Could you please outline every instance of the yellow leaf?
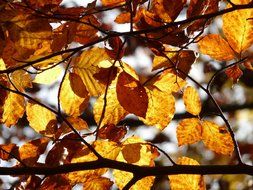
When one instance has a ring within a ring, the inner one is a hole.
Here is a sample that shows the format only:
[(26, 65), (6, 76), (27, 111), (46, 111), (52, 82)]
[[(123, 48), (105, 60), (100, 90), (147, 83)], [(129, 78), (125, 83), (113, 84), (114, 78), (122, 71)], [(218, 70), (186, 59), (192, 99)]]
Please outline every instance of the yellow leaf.
[[(198, 42), (199, 48), (201, 53), (206, 54), (208, 55), (214, 59), (221, 61), (227, 61), (231, 60), (235, 58), (235, 55), (232, 49), (230, 48), (230, 44), (219, 35), (217, 34), (209, 34), (203, 38)], [(230, 21), (231, 23), (231, 20)]]
[[(169, 51), (172, 51), (167, 53), (166, 54), (167, 58), (163, 56), (154, 56), (153, 63), (153, 68), (152, 70), (160, 69), (167, 66), (167, 67), (170, 66), (171, 66), (171, 65), (170, 61), (171, 60), (172, 61), (173, 57), (175, 57), (176, 56), (178, 52), (175, 51), (178, 49), (174, 48), (173, 49), (169, 49)], [(167, 59), (169, 58), (169, 59), (171, 59), (170, 60)]]
[(200, 113), (201, 109), (201, 103), (199, 95), (195, 88), (194, 88), (190, 86), (189, 86), (184, 90), (183, 99), (185, 105), (186, 111), (194, 115), (198, 115)]
[[(183, 189), (192, 190), (205, 190), (205, 186), (203, 176), (199, 175), (184, 174), (181, 174), (177, 175), (170, 175), (169, 178), (170, 182), (170, 186), (171, 190), (179, 190)], [(177, 163), (181, 165), (199, 165), (199, 164), (196, 160), (186, 157), (183, 157), (179, 158)]]
[[(143, 166), (154, 166), (154, 157), (153, 153), (152, 153), (149, 145), (144, 145), (145, 141), (144, 141), (137, 137), (132, 137), (127, 139), (127, 140), (123, 142), (121, 151), (118, 155), (116, 160), (118, 161), (132, 163), (136, 165)], [(119, 189), (121, 189), (130, 181), (133, 176), (132, 173), (116, 170), (114, 170), (113, 173), (115, 179), (116, 185), (117, 185)], [(140, 180), (129, 189), (133, 190), (149, 190), (153, 184), (154, 180), (154, 176), (149, 176), (151, 177), (146, 177)]]
[(27, 106), (26, 107), (27, 120), (29, 121), (29, 124), (36, 132), (50, 136), (54, 133), (57, 122), (56, 117), (52, 112), (45, 108), (39, 105), (34, 103), (28, 102)]
[(60, 94), (60, 103), (62, 107), (66, 114), (67, 114), (74, 117), (81, 115), (87, 106), (88, 104), (89, 99), (89, 95), (87, 90), (81, 79), (77, 74), (73, 73), (68, 73), (65, 77), (62, 86)]
[(200, 140), (201, 140), (202, 136), (202, 129), (201, 124), (199, 119), (195, 118), (191, 118), (189, 119), (184, 119), (178, 124), (176, 134), (177, 132), (177, 136), (178, 144), (179, 146), (187, 144), (192, 144)]
[(203, 130), (202, 137), (203, 141), (205, 145), (209, 149), (217, 153), (226, 155), (230, 155), (233, 153), (234, 149), (232, 138), (229, 133), (225, 127), (221, 127), (214, 123), (209, 121), (203, 121), (202, 124), (202, 132)]
[[(125, 117), (128, 113), (120, 104), (117, 98), (116, 87), (116, 83), (117, 79), (115, 79), (110, 85), (108, 88), (106, 99), (106, 107), (104, 117), (102, 121), (101, 126), (103, 126), (106, 124), (112, 124), (117, 125), (119, 121)], [(103, 94), (99, 96), (99, 97), (96, 101), (93, 108), (94, 118), (98, 125), (102, 114), (102, 112), (104, 105), (104, 94)]]
[[(34, 80), (33, 81), (34, 83), (45, 84), (51, 84), (57, 80), (59, 76), (62, 72), (62, 68), (60, 66), (56, 66), (54, 67), (44, 71), (41, 73), (37, 74)], [(45, 69), (44, 67), (43, 69)]]
[(98, 66), (100, 62), (105, 60), (109, 60), (109, 57), (103, 48), (93, 48), (93, 49), (85, 51), (83, 51), (81, 55), (75, 59), (73, 59), (73, 69), (74, 73), (77, 73), (81, 78), (91, 96), (98, 96), (104, 93), (105, 87), (105, 85), (104, 85), (97, 80), (95, 79), (93, 75), (99, 71), (99, 67)]
[(183, 88), (186, 85), (186, 81), (174, 74), (168, 71), (165, 71), (157, 78), (153, 84), (155, 86), (162, 91), (169, 93), (176, 92)]
[[(89, 129), (88, 125), (85, 120), (82, 119), (78, 117), (68, 117), (66, 118), (69, 123), (77, 130), (82, 130)], [(64, 121), (61, 125), (60, 129), (62, 133), (67, 133), (71, 131), (71, 130), (68, 125), (67, 125)]]
[(5, 101), (3, 108), (2, 122), (4, 122), (7, 127), (9, 127), (16, 124), (20, 118), (22, 118), (25, 111), (25, 100), (23, 96), (10, 92), (8, 95), (6, 100)]
[(171, 22), (172, 20), (168, 12), (164, 6), (165, 2), (164, 1), (166, 0), (153, 0), (152, 3), (153, 7), (152, 7), (155, 13), (165, 22)]
[[(109, 159), (115, 160), (120, 150), (120, 148), (118, 144), (114, 142), (110, 141), (94, 141), (93, 145), (96, 151), (103, 157)], [(99, 168), (101, 169), (92, 170), (80, 171), (72, 172), (68, 174), (68, 178), (71, 182), (71, 184), (82, 183), (86, 181), (92, 176), (100, 176), (104, 174), (108, 169), (106, 168)], [(71, 163), (77, 163), (84, 162), (93, 161), (97, 160), (97, 158), (85, 145), (82, 149), (76, 150), (76, 152), (71, 161)]]
[(148, 99), (149, 99), (147, 112), (145, 118), (140, 118), (145, 124), (151, 126), (155, 126), (161, 130), (162, 130), (166, 127), (167, 127), (174, 115), (175, 109), (175, 100), (173, 95), (169, 93), (161, 91), (158, 89), (154, 87), (155, 88), (146, 88), (147, 93), (148, 95)]
[[(231, 47), (238, 53), (240, 53), (245, 50), (251, 46), (253, 42), (253, 37), (252, 39), (253, 33), (253, 19), (252, 21), (253, 14), (253, 10), (251, 9), (246, 9), (242, 10), (238, 10), (230, 12), (222, 16), (223, 24), (223, 31)], [(237, 0), (235, 1), (231, 1), (237, 4), (246, 4), (252, 1), (248, 0)], [(227, 6), (230, 7), (230, 5)]]
[(18, 153), (19, 151), (19, 156), (22, 161), (27, 165), (29, 166), (33, 166), (37, 161), (39, 157), (45, 150), (49, 141), (49, 139), (47, 138), (40, 138), (26, 143), (20, 147)]
[(0, 70), (6, 70), (6, 67), (4, 62), (2, 58), (0, 58)]
[(86, 181), (83, 185), (83, 190), (110, 190), (112, 185), (113, 185), (113, 182), (109, 180), (111, 179), (109, 179), (104, 177), (99, 177), (95, 178), (92, 178)]
[(24, 91), (25, 88), (31, 88), (32, 86), (32, 80), (30, 74), (22, 70), (16, 70), (18, 71), (14, 71), (11, 75), (11, 77), (12, 81), (17, 88), (21, 91)]

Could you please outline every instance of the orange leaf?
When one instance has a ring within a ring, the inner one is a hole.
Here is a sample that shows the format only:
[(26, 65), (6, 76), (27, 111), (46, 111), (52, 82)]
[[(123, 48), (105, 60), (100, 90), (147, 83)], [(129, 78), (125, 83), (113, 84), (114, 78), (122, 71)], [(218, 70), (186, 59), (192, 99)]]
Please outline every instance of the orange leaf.
[(119, 5), (124, 4), (126, 0), (100, 0), (102, 1), (102, 5), (105, 6), (110, 6), (111, 7)]
[[(251, 9), (246, 9), (242, 10), (236, 10), (223, 15), (222, 18), (223, 22), (223, 26), (222, 28), (226, 38), (230, 45), (234, 50), (235, 51), (240, 54), (241, 52), (245, 50), (251, 46), (253, 42), (253, 37), (252, 39), (253, 33), (253, 20), (251, 19), (253, 16), (253, 10)], [(252, 2), (249, 0), (233, 0), (232, 2), (236, 4), (246, 4)], [(232, 6), (228, 5), (227, 8), (231, 7)]]
[(178, 124), (176, 133), (177, 133), (178, 146), (181, 146), (187, 144), (192, 144), (196, 142), (197, 142), (202, 139), (202, 127), (199, 119), (195, 118), (191, 118), (189, 119), (184, 119)]
[(194, 88), (190, 86), (188, 86), (184, 91), (183, 98), (186, 110), (188, 112), (194, 115), (199, 115), (199, 114), (201, 110), (201, 103), (199, 95), (195, 88)]
[(116, 126), (113, 124), (110, 124), (106, 125), (99, 129), (99, 130), (98, 134), (99, 138), (103, 139), (107, 139), (111, 141), (118, 142), (126, 135), (127, 131), (127, 130), (126, 126), (122, 125), (124, 126)]
[(127, 73), (123, 72), (119, 74), (117, 84), (116, 86), (117, 96), (119, 102), (124, 109), (131, 113), (133, 113), (138, 116), (144, 117), (145, 118), (148, 106), (148, 97), (144, 87), (140, 84), (140, 82)]
[(228, 70), (227, 68), (225, 72), (227, 76), (233, 80), (233, 83), (239, 82), (238, 81), (240, 77), (241, 77), (243, 73), (239, 66), (237, 65), (233, 65), (235, 66), (229, 67)]
[(155, 126), (161, 130), (162, 130), (166, 127), (167, 127), (174, 115), (175, 109), (175, 101), (174, 96), (170, 93), (165, 92), (161, 91), (155, 87), (151, 88), (151, 87), (147, 88), (146, 89), (149, 98), (148, 107), (145, 118), (140, 118), (145, 124), (151, 126)]
[(16, 144), (2, 144), (4, 145), (0, 145), (0, 159), (4, 160), (8, 160), (12, 158), (14, 158), (10, 155), (12, 154), (16, 155), (15, 154), (14, 152), (18, 152), (17, 151), (18, 148)]
[(227, 61), (231, 60), (235, 58), (235, 55), (233, 51), (230, 47), (229, 43), (225, 40), (219, 35), (217, 34), (209, 34), (203, 38), (198, 42), (199, 48), (201, 53), (209, 55), (212, 58), (221, 61)]
[(65, 77), (62, 86), (60, 94), (60, 103), (65, 113), (71, 116), (76, 117), (82, 114), (86, 107), (87, 107), (89, 99), (89, 95), (83, 82), (79, 75), (78, 75), (74, 73), (68, 73)]
[(112, 185), (113, 185), (113, 182), (109, 179), (104, 177), (100, 177), (94, 178), (92, 177), (86, 181), (83, 185), (83, 190), (110, 190)]
[[(192, 190), (205, 190), (205, 185), (204, 181), (203, 176), (199, 175), (181, 174), (177, 175), (170, 175), (169, 178), (170, 182), (170, 186), (171, 190), (179, 190), (183, 189)], [(199, 164), (196, 160), (186, 157), (183, 157), (179, 158), (177, 163), (181, 165), (199, 165)]]
[(66, 190), (71, 190), (72, 188), (66, 176), (64, 175), (52, 175), (54, 176), (50, 176), (45, 179), (40, 187), (40, 190), (49, 190), (54, 189), (59, 190), (57, 189)]
[(221, 127), (214, 123), (209, 121), (203, 121), (202, 124), (202, 138), (205, 145), (209, 149), (217, 153), (226, 155), (230, 155), (233, 153), (234, 149), (232, 138), (229, 133), (225, 127)]

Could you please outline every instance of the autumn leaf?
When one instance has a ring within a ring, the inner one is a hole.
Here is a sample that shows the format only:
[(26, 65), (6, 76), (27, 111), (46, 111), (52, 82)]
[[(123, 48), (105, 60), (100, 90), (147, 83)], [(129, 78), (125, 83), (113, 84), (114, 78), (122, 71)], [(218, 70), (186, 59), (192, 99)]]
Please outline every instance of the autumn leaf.
[(99, 66), (98, 66), (100, 62), (105, 60), (109, 60), (109, 57), (103, 48), (94, 48), (92, 49), (87, 51), (83, 51), (81, 55), (75, 59), (73, 59), (72, 64), (74, 73), (78, 74), (81, 78), (84, 84), (89, 92), (91, 96), (98, 96), (104, 93), (105, 85), (99, 82), (94, 76), (95, 73), (99, 72)]
[(44, 107), (38, 104), (30, 102), (28, 102), (26, 108), (27, 119), (29, 122), (30, 127), (32, 127), (35, 131), (39, 133), (44, 134), (47, 136), (51, 136), (55, 133), (56, 127), (57, 122), (56, 117), (51, 111)]
[(167, 127), (174, 115), (175, 109), (175, 101), (174, 96), (170, 93), (164, 92), (154, 87), (153, 88), (149, 87), (151, 88), (146, 88), (146, 89), (148, 96), (149, 101), (148, 103), (148, 107), (145, 118), (140, 118), (145, 124), (151, 126), (155, 126), (161, 130), (162, 130), (166, 127)]
[(148, 96), (146, 92), (144, 87), (141, 85), (139, 81), (134, 78), (129, 74), (125, 72), (123, 72), (119, 74), (117, 84), (116, 86), (117, 98), (121, 106), (126, 110), (131, 113), (133, 113), (138, 116), (144, 117), (145, 118), (148, 106)]
[(116, 126), (113, 124), (106, 124), (108, 125), (104, 125), (101, 129), (100, 127), (98, 134), (98, 137), (102, 139), (109, 139), (110, 141), (119, 142), (120, 142), (121, 139), (126, 135), (127, 131), (127, 130), (126, 126), (122, 125), (124, 126)]
[(174, 74), (169, 71), (164, 71), (158, 78), (154, 80), (153, 85), (155, 86), (162, 91), (169, 93), (176, 92), (177, 92), (181, 89), (186, 85), (186, 81)]
[(202, 138), (205, 145), (209, 149), (217, 153), (227, 155), (232, 155), (232, 154), (234, 150), (234, 146), (231, 135), (230, 134), (225, 127), (221, 127), (214, 123), (209, 121), (203, 121), (201, 125), (202, 125)]
[[(225, 36), (230, 45), (233, 49), (235, 51), (240, 54), (240, 53), (248, 48), (252, 45), (253, 41), (252, 35), (253, 35), (253, 19), (249, 19), (253, 17), (253, 10), (251, 9), (245, 9), (243, 10), (236, 10), (223, 15), (222, 18), (223, 22), (223, 26), (222, 29)], [(235, 0), (231, 2), (233, 2), (236, 4), (246, 4), (252, 2), (249, 0)], [(232, 6), (228, 5), (227, 8), (231, 7)]]
[(87, 107), (89, 99), (89, 94), (81, 78), (78, 74), (73, 73), (69, 73), (65, 76), (60, 93), (60, 102), (61, 106), (65, 113), (69, 115), (70, 116), (76, 117), (82, 114), (86, 107)]
[(229, 42), (222, 38), (220, 35), (216, 34), (209, 34), (201, 39), (198, 43), (199, 47), (201, 53), (206, 54), (215, 59), (221, 61), (228, 61), (234, 59), (235, 55), (235, 54), (231, 48)]
[(69, 182), (67, 177), (64, 175), (54, 175), (52, 176), (46, 177), (46, 179), (45, 179), (40, 187), (41, 190), (58, 189), (67, 190), (71, 190), (72, 188)]
[(87, 180), (83, 185), (83, 190), (107, 190), (111, 189), (111, 187), (113, 184), (113, 182), (109, 179), (105, 177), (99, 177), (95, 178), (92, 178)]
[(16, 151), (17, 153), (18, 148), (16, 144), (10, 143), (12, 144), (4, 144), (0, 145), (0, 159), (4, 160), (8, 160), (14, 157), (11, 156), (13, 155), (11, 154), (15, 155)]
[[(169, 178), (170, 188), (173, 190), (185, 189), (190, 190), (206, 190), (204, 181), (203, 176), (199, 175), (184, 174), (180, 174), (178, 175), (169, 175)], [(178, 160), (177, 164), (184, 165), (199, 165), (199, 164), (196, 160), (186, 157), (180, 157)]]
[(46, 149), (47, 145), (49, 141), (49, 139), (47, 138), (42, 138), (34, 140), (26, 143), (20, 147), (18, 151), (19, 153), (19, 157), (22, 161), (23, 162), (28, 166), (33, 166), (37, 161), (40, 155), (43, 154)]
[(32, 88), (32, 80), (31, 75), (26, 72), (22, 70), (16, 70), (18, 71), (14, 71), (11, 75), (11, 79), (16, 88), (20, 90), (20, 91), (24, 91), (27, 88)]
[(229, 67), (228, 70), (227, 68), (225, 72), (227, 76), (233, 80), (233, 84), (234, 83), (238, 82), (239, 78), (243, 75), (243, 73), (239, 66), (237, 65), (233, 65), (235, 66)]
[(111, 7), (123, 4), (125, 3), (125, 0), (102, 0), (102, 5), (105, 6), (110, 6)]
[(188, 86), (184, 91), (183, 98), (186, 110), (188, 112), (194, 115), (199, 115), (199, 114), (201, 110), (201, 103), (199, 95), (195, 88), (194, 88), (190, 86)]
[[(45, 84), (53, 84), (51, 83), (55, 82), (62, 72), (62, 68), (60, 66), (56, 66), (52, 68), (49, 68), (49, 69), (42, 72), (36, 75), (36, 76), (33, 81), (34, 83)], [(43, 69), (45, 69), (44, 67)]]
[[(154, 166), (154, 158), (153, 156), (149, 145), (144, 145), (145, 141), (144, 141), (137, 137), (131, 137), (127, 139), (122, 143), (122, 148), (116, 159), (118, 161), (131, 163), (142, 166)], [(132, 173), (117, 170), (113, 170), (113, 175), (115, 179), (116, 185), (117, 185), (119, 189), (121, 189), (130, 181), (133, 176)], [(154, 180), (153, 176), (143, 178), (136, 183), (129, 189), (133, 190), (137, 190), (142, 189), (146, 190), (150, 189), (153, 184)]]
[(9, 92), (9, 95), (8, 93), (7, 98), (4, 103), (3, 109), (2, 122), (8, 127), (9, 127), (16, 124), (20, 118), (22, 118), (25, 111), (25, 101), (24, 97), (20, 95), (15, 93)]
[[(121, 105), (117, 98), (116, 86), (117, 80), (116, 78), (109, 86), (107, 91), (106, 98), (106, 106), (104, 114), (104, 116), (102, 119), (101, 126), (103, 126), (107, 124), (112, 124), (117, 125), (119, 121), (125, 117), (128, 113)], [(104, 105), (105, 101), (104, 100), (105, 94), (103, 94), (99, 96), (94, 105), (93, 110), (94, 118), (97, 124), (99, 124), (100, 118), (101, 120)]]
[(199, 119), (195, 118), (191, 118), (187, 119), (184, 119), (178, 123), (176, 134), (177, 133), (178, 146), (181, 146), (187, 144), (192, 144), (196, 142), (197, 142), (202, 139), (202, 129), (201, 122)]

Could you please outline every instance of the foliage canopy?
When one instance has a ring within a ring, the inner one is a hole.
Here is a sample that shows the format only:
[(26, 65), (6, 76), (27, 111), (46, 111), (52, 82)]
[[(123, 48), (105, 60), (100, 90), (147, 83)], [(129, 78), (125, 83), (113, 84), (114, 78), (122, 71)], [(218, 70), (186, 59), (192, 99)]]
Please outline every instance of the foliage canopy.
[[(230, 1), (212, 0), (182, 0), (178, 1), (168, 0), (95, 0), (82, 6), (68, 7), (63, 5), (61, 0), (0, 0), (0, 118), (2, 129), (11, 128), (18, 130), (33, 128), (33, 136), (15, 134), (21, 142), (16, 142), (2, 133), (2, 143), (0, 147), (0, 159), (4, 161), (0, 168), (0, 175), (11, 175), (17, 177), (15, 183), (10, 184), (15, 189), (70, 189), (78, 185), (87, 190), (95, 189), (104, 190), (114, 187), (121, 189), (143, 189), (160, 188), (201, 190), (206, 189), (205, 174), (244, 174), (253, 175), (252, 165), (246, 165), (242, 159), (240, 148), (244, 146), (236, 139), (234, 122), (229, 123), (234, 119), (233, 111), (241, 108), (231, 106), (225, 110), (224, 105), (231, 102), (221, 98), (223, 89), (227, 89), (234, 85), (242, 86), (247, 85), (252, 90), (253, 0), (234, 0)], [(126, 58), (134, 55), (138, 48), (144, 49), (153, 62), (149, 72), (131, 67)], [(162, 149), (155, 139), (163, 143), (172, 142), (164, 132), (173, 124), (172, 120), (177, 120), (174, 136), (178, 146), (186, 149), (177, 149), (173, 155)], [(157, 136), (151, 141), (135, 134), (140, 125), (144, 125), (143, 134), (151, 126), (156, 129)], [(40, 94), (51, 89), (58, 89), (55, 98), (55, 105), (51, 105), (45, 98), (41, 98)], [(245, 145), (244, 153), (251, 157), (246, 161), (252, 163), (253, 153), (249, 149), (253, 145), (252, 141)], [(194, 66), (201, 67), (194, 74), (205, 72), (204, 80), (200, 81), (192, 76)], [(180, 115), (177, 109), (179, 103), (183, 101), (185, 113)], [(114, 14), (114, 21), (106, 22), (105, 16)], [(212, 159), (205, 157), (202, 152), (207, 152), (212, 155)], [(125, 31), (117, 31), (114, 26), (122, 26)], [(222, 27), (217, 26), (217, 21), (222, 21)], [(207, 186), (213, 178), (209, 176)], [(167, 185), (162, 185), (162, 181), (166, 181)], [(211, 32), (216, 27), (218, 32)], [(243, 180), (249, 179), (244, 175)]]

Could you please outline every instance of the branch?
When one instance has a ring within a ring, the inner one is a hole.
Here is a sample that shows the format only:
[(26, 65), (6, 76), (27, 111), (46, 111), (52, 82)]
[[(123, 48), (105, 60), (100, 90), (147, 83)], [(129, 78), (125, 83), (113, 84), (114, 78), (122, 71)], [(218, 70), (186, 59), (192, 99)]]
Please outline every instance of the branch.
[(104, 158), (94, 161), (79, 163), (67, 164), (59, 166), (51, 167), (0, 167), (0, 175), (31, 175), (35, 174), (42, 175), (51, 175), (60, 174), (77, 171), (91, 170), (95, 169), (104, 168), (118, 169), (119, 170), (133, 173), (141, 178), (148, 176), (174, 175), (177, 174), (199, 174), (203, 175), (218, 174), (245, 174), (253, 176), (253, 166), (248, 165), (244, 164), (240, 165), (183, 165), (163, 166), (153, 167), (139, 166), (107, 159)]

